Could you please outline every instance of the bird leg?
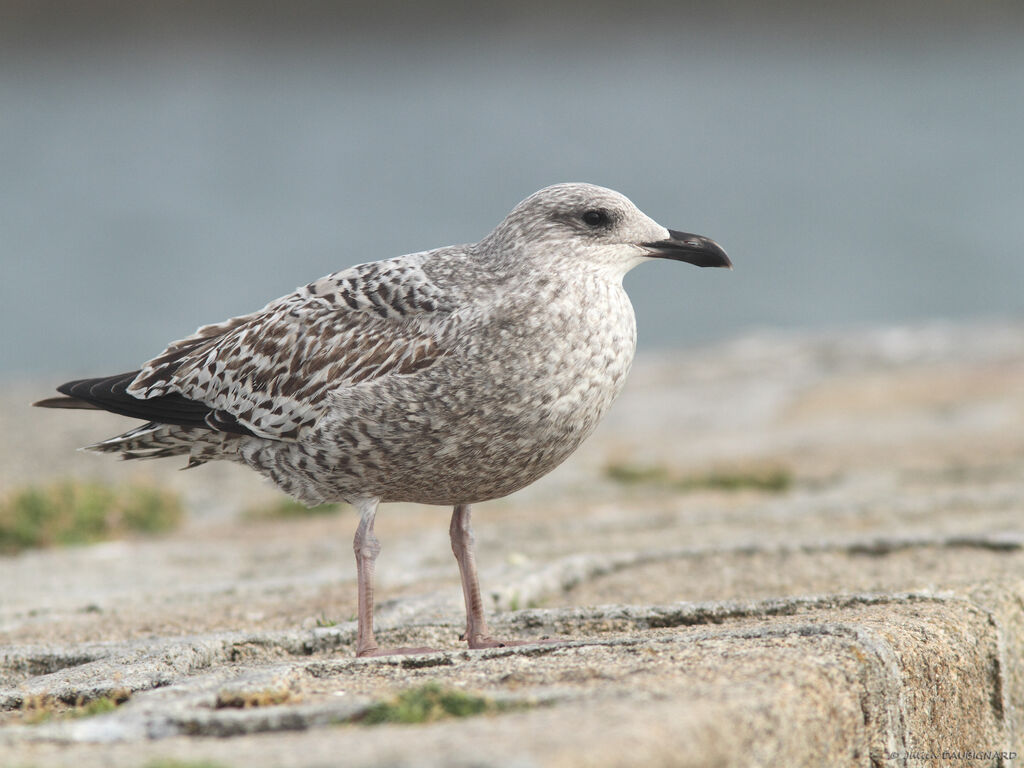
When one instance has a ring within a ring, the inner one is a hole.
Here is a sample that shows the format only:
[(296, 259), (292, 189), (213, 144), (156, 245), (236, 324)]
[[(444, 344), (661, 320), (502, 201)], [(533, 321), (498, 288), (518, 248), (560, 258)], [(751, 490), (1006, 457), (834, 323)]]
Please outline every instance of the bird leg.
[(355, 536), (353, 546), (355, 554), (357, 569), (358, 604), (356, 657), (401, 654), (427, 653), (437, 650), (425, 647), (406, 647), (381, 650), (374, 639), (373, 620), (374, 563), (382, 547), (374, 532), (375, 515), (379, 500), (373, 498), (361, 501), (357, 504), (361, 517)]
[(361, 517), (355, 536), (353, 545), (357, 568), (358, 612), (357, 619), (358, 631), (356, 656), (368, 655), (379, 650), (373, 631), (373, 585), (375, 560), (381, 549), (379, 541), (375, 535), (373, 528), (378, 499), (373, 499), (364, 504), (359, 505)]
[(467, 624), (464, 638), (471, 649), (498, 647), (526, 644), (520, 641), (507, 641), (497, 640), (490, 635), (485, 618), (474, 553), (474, 538), (470, 523), (471, 505), (456, 505), (451, 518), (450, 533), (452, 549), (459, 567), (466, 607)]

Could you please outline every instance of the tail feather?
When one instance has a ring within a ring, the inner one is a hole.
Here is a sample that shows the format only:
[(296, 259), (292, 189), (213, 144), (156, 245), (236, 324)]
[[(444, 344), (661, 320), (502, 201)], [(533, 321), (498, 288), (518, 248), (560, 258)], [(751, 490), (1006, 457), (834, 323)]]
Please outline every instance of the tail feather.
[(155, 423), (151, 422), (119, 435), (85, 447), (85, 450), (119, 454), (124, 459), (154, 459), (185, 455), (189, 457), (188, 469), (216, 459), (238, 459), (237, 444), (241, 436), (236, 434), (215, 432), (208, 429)]
[(43, 399), (32, 405), (45, 408), (103, 410), (126, 416), (144, 419), (147, 423), (114, 437), (86, 446), (85, 450), (118, 454), (124, 459), (152, 459), (184, 455), (189, 457), (187, 469), (215, 459), (241, 460), (238, 451), (240, 438), (253, 434), (228, 414), (215, 411), (204, 404), (175, 393), (144, 399), (129, 395), (125, 390), (138, 375), (136, 371), (114, 376), (70, 381), (56, 388), (63, 396)]

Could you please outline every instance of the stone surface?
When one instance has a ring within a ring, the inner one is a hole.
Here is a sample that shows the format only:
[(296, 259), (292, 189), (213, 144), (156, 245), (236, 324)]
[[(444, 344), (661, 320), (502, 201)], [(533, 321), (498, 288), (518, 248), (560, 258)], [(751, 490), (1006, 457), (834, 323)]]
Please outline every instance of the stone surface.
[[(546, 766), (663, 765), (821, 766), (1013, 765), (1024, 735), (1024, 326), (926, 326), (817, 337), (754, 335), (723, 346), (641, 361), (625, 394), (599, 432), (569, 463), (522, 494), (479, 507), (474, 518), (483, 586), (493, 598), (495, 630), (504, 635), (559, 643), (469, 652), (458, 642), (462, 613), (457, 572), (447, 543), (447, 509), (385, 505), (377, 523), (384, 549), (378, 564), (382, 641), (438, 647), (432, 655), (354, 660), (353, 514), (273, 522), (246, 520), (243, 509), (275, 497), (256, 477), (215, 465), (181, 474), (173, 463), (132, 466), (71, 450), (119, 426), (115, 416), (51, 414), (23, 407), (39, 390), (11, 384), (3, 401), (2, 487), (66, 476), (140, 479), (180, 489), (193, 513), (184, 529), (164, 538), (0, 556), (0, 766), (140, 767), (158, 758), (213, 761), (223, 766), (446, 765)], [(486, 696), (505, 706), (497, 713), (416, 725), (365, 726), (358, 719), (373, 704), (426, 681)], [(744, 476), (767, 467), (782, 468), (794, 479), (785, 491), (693, 489), (710, 469)], [(125, 691), (132, 698), (109, 714), (34, 722), (32, 703), (55, 700), (57, 709)], [(611, 463), (643, 470), (644, 482), (616, 483), (605, 470)]]

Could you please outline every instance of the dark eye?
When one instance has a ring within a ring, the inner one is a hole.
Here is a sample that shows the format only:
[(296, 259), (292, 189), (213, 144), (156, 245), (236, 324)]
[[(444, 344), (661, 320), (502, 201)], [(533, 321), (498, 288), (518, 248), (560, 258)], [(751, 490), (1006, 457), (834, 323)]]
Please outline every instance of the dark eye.
[(595, 227), (606, 226), (610, 221), (609, 214), (605, 211), (597, 209), (592, 209), (584, 212), (581, 218), (589, 227)]

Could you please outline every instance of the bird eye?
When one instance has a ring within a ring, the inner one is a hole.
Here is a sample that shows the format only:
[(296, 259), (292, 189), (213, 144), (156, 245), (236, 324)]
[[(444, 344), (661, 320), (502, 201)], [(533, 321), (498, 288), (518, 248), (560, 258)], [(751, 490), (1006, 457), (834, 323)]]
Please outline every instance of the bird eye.
[(610, 217), (606, 211), (595, 209), (584, 211), (581, 218), (589, 226), (593, 227), (606, 226), (610, 221)]

